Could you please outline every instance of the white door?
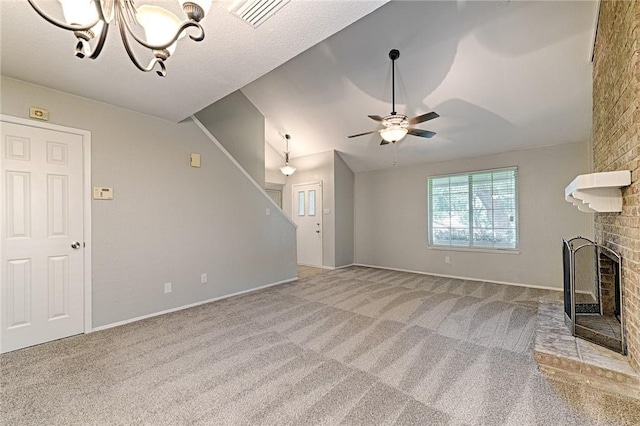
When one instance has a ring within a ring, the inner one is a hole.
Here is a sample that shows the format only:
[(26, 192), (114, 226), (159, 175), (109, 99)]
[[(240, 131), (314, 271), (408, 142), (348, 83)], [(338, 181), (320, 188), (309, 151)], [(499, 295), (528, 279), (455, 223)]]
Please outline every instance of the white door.
[(298, 264), (304, 265), (322, 267), (322, 184), (319, 182), (310, 184), (293, 185), (293, 214), (294, 220), (297, 225), (297, 244)]
[(1, 251), (1, 287), (0, 352), (6, 352), (84, 332), (83, 231), (83, 136), (63, 132), (10, 123), (2, 122), (0, 151), (2, 183), (0, 188), (2, 204)]

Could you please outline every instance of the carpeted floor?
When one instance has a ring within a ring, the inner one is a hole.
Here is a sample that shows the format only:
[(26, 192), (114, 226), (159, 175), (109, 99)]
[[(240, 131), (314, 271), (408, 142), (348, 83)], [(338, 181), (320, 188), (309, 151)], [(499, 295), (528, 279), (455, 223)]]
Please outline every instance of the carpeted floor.
[(192, 424), (285, 424), (292, 425), (325, 424), (371, 425), (382, 424), (590, 425), (595, 424), (640, 425), (640, 403), (586, 387), (547, 380), (538, 370), (532, 354), (537, 297), (550, 295), (539, 290), (441, 278), (360, 267), (353, 267), (314, 275), (292, 283), (123, 326), (2, 355), (2, 399), (0, 422), (5, 425), (132, 424), (165, 425)]

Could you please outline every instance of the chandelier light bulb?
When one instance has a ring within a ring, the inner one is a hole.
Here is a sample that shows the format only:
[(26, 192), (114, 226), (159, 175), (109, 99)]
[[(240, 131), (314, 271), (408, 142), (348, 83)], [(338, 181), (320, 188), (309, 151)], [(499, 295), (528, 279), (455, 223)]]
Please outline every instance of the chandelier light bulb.
[(58, 0), (62, 7), (65, 20), (68, 24), (87, 25), (95, 22), (98, 18), (96, 7), (93, 0), (89, 1), (85, 0)]
[[(181, 20), (174, 14), (158, 6), (144, 5), (137, 8), (136, 19), (144, 29), (147, 41), (150, 45), (161, 46), (165, 45), (170, 42), (174, 35), (179, 29), (181, 25)], [(166, 48), (171, 54), (175, 51), (176, 42)], [(180, 37), (184, 37), (184, 31)]]

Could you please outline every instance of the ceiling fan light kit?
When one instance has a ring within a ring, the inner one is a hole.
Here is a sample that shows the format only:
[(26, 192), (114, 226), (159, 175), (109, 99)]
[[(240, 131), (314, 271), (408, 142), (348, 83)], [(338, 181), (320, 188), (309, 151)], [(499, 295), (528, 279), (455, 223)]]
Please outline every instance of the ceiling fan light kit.
[(400, 57), (400, 52), (396, 49), (392, 49), (389, 53), (389, 57), (392, 62), (392, 110), (389, 116), (383, 117), (376, 115), (369, 115), (368, 117), (380, 123), (385, 127), (383, 129), (366, 132), (348, 136), (348, 138), (352, 138), (375, 133), (379, 133), (382, 138), (381, 145), (398, 142), (408, 134), (420, 137), (429, 138), (433, 137), (436, 133), (430, 131), (413, 128), (408, 126), (431, 120), (440, 116), (436, 112), (431, 112), (410, 118), (405, 115), (398, 114), (395, 110), (395, 61)]
[[(137, 8), (133, 0), (58, 0), (62, 7), (64, 22), (51, 17), (37, 5), (36, 0), (27, 0), (33, 9), (46, 21), (60, 28), (73, 32), (77, 39), (75, 55), (80, 58), (96, 59), (101, 54), (111, 22), (117, 25), (124, 47), (130, 59), (139, 70), (147, 72), (155, 69), (157, 74), (162, 77), (166, 76), (166, 67), (164, 63), (175, 51), (177, 40), (185, 36), (188, 29), (195, 28), (196, 35), (188, 35), (191, 39), (198, 42), (204, 40), (204, 31), (200, 22), (210, 10), (212, 0), (180, 0), (179, 3), (188, 20), (183, 21), (171, 12), (159, 6), (143, 5)], [(152, 51), (153, 57), (147, 66), (142, 65), (132, 50), (130, 39)], [(133, 31), (134, 24), (140, 24), (144, 29), (146, 40)]]
[(405, 128), (397, 126), (392, 126), (380, 131), (381, 137), (387, 142), (391, 142), (393, 143), (402, 139), (407, 134), (408, 130)]

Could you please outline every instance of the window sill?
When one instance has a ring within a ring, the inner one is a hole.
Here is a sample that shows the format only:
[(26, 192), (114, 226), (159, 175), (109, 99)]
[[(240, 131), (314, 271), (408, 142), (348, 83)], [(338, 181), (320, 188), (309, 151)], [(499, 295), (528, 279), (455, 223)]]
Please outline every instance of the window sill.
[(502, 249), (480, 248), (457, 247), (449, 246), (436, 246), (428, 245), (428, 249), (432, 250), (451, 251), (478, 253), (506, 254), (509, 255), (519, 255), (520, 253), (519, 249)]

